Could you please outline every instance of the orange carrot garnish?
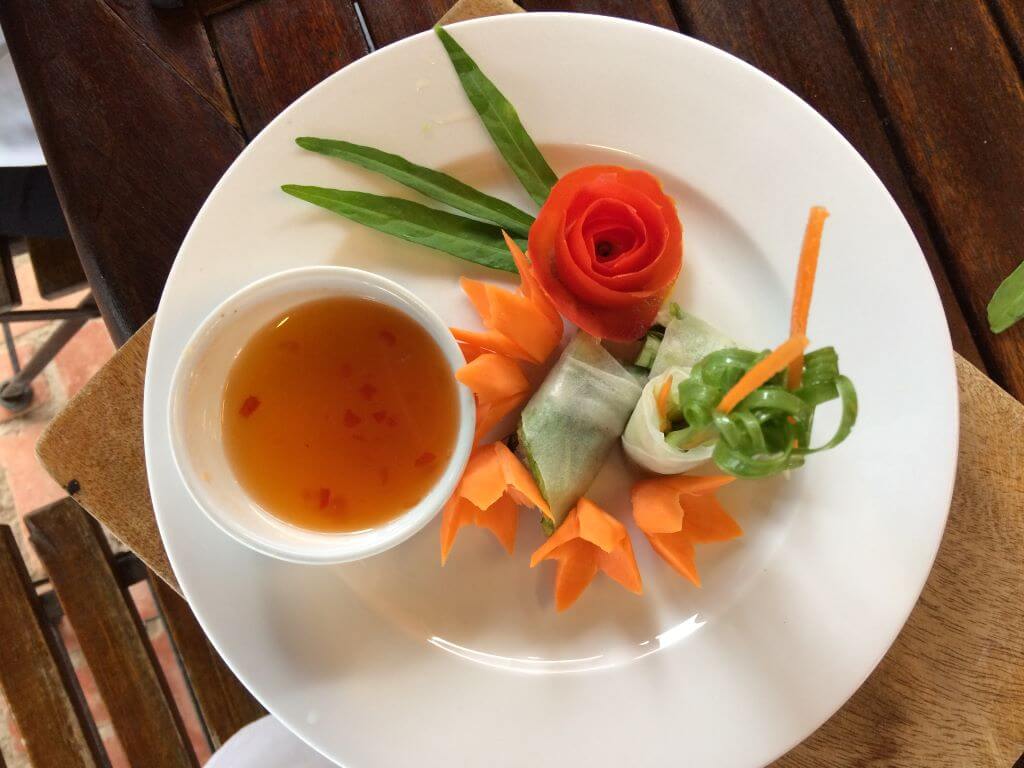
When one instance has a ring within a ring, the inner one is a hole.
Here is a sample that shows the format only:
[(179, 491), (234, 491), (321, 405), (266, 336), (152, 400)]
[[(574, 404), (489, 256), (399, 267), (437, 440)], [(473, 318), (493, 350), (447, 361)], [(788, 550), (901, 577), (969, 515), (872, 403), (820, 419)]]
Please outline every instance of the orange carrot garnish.
[(694, 544), (731, 540), (742, 535), (742, 529), (724, 509), (714, 497), (715, 490), (733, 481), (734, 477), (722, 476), (694, 477), (681, 475), (641, 481), (634, 486), (631, 493), (634, 520), (645, 534), (653, 549), (675, 570), (699, 587), (700, 577), (695, 564)]
[[(810, 308), (824, 224), (829, 212), (824, 207), (814, 206), (810, 210), (801, 250), (798, 266), (791, 313), (791, 323), (790, 336), (806, 335)], [(800, 386), (803, 364), (803, 354), (790, 363), (787, 378), (787, 386), (792, 390)]]
[(557, 611), (563, 611), (575, 602), (600, 570), (629, 590), (637, 594), (642, 594), (642, 582), (628, 533), (622, 524), (588, 499), (582, 498), (554, 534), (534, 552), (531, 558), (531, 568), (545, 560), (552, 559), (558, 562), (555, 587), (555, 603)]
[(528, 258), (506, 234), (506, 240), (520, 274), (521, 282), (517, 292), (467, 278), (461, 278), (460, 284), (489, 331), (481, 332), (455, 328), (450, 329), (458, 341), (514, 358), (535, 363), (543, 363), (559, 344), (563, 331), (563, 321), (552, 303), (536, 281)]
[(723, 397), (716, 408), (723, 413), (728, 413), (745, 398), (756, 390), (780, 371), (785, 369), (789, 364), (801, 356), (808, 343), (808, 339), (802, 334), (797, 334), (785, 341), (763, 359), (750, 368), (740, 379)]
[(536, 280), (533, 267), (527, 256), (504, 230), (503, 235), (521, 277), (521, 291), (529, 299), (536, 304), (541, 311), (555, 323), (562, 326), (562, 319), (555, 306)]
[(529, 383), (518, 364), (513, 360), (495, 353), (483, 353), (465, 365), (456, 372), (456, 379), (464, 384), (478, 396), (482, 402), (494, 401), (528, 392)]
[(530, 386), (518, 363), (508, 357), (490, 352), (482, 352), (474, 356), (472, 360), (456, 372), (456, 378), (474, 393), (477, 406), (475, 439), (478, 441), (499, 423), (502, 419), (525, 401), (529, 394)]
[(476, 449), (471, 456), (459, 485), (443, 510), (441, 529), (441, 553), (442, 565), (446, 562), (459, 530), (469, 524), (490, 529), (510, 554), (514, 548), (518, 511), (517, 505), (532, 506), (545, 513), (547, 506), (530, 474), (503, 443), (493, 443)]
[(665, 378), (657, 394), (656, 401), (657, 412), (659, 417), (661, 432), (667, 431), (669, 424), (667, 416), (669, 398), (672, 386), (672, 376), (670, 375)]

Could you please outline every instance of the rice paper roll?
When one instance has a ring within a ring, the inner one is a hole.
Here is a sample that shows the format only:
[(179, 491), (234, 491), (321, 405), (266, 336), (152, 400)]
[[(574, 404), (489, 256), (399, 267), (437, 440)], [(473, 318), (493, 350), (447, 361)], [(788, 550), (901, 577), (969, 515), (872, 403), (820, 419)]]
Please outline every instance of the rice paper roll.
[(689, 378), (693, 366), (710, 353), (723, 348), (734, 346), (734, 342), (709, 324), (693, 316), (684, 313), (669, 321), (652, 367), (652, 373), (630, 418), (622, 437), (624, 450), (631, 460), (651, 472), (668, 475), (680, 474), (692, 470), (712, 457), (714, 444), (703, 445), (687, 450), (676, 448), (666, 442), (657, 408), (657, 395), (666, 378), (672, 376), (673, 388)]
[(680, 311), (679, 317), (674, 317), (667, 323), (664, 335), (651, 369), (651, 378), (656, 377), (673, 367), (691, 368), (708, 354), (719, 349), (735, 346), (733, 341), (708, 323), (692, 315)]
[(549, 374), (522, 411), (518, 433), (518, 452), (533, 475), (551, 510), (553, 530), (585, 493), (602, 467), (608, 453), (619, 438), (641, 394), (642, 387), (633, 374), (617, 360), (593, 337), (580, 330), (570, 342)]
[(689, 377), (691, 369), (677, 366), (673, 366), (659, 375), (651, 378), (644, 388), (641, 396), (630, 418), (622, 437), (623, 447), (630, 459), (640, 466), (652, 472), (667, 475), (681, 474), (695, 468), (711, 458), (715, 444), (702, 445), (688, 450), (681, 450), (668, 444), (661, 429), (661, 422), (656, 403), (658, 393), (665, 379), (671, 375), (674, 387)]

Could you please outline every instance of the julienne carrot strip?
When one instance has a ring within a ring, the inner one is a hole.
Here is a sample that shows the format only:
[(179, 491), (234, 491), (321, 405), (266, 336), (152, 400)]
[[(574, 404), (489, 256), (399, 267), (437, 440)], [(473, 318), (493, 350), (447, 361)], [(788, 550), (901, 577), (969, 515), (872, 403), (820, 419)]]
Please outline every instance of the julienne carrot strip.
[(747, 371), (740, 379), (723, 397), (716, 408), (726, 415), (744, 399), (801, 356), (809, 342), (804, 334), (795, 334)]
[(657, 394), (656, 401), (657, 411), (659, 418), (660, 427), (663, 432), (667, 430), (669, 423), (667, 417), (669, 395), (670, 395), (672, 384), (672, 376), (668, 375), (664, 380)]
[[(819, 255), (824, 224), (829, 214), (826, 208), (814, 205), (810, 210), (801, 250), (798, 266), (791, 313), (791, 337), (798, 334), (806, 335), (810, 307)], [(791, 390), (799, 387), (802, 378), (803, 358), (802, 353), (790, 363), (787, 378), (787, 385)]]

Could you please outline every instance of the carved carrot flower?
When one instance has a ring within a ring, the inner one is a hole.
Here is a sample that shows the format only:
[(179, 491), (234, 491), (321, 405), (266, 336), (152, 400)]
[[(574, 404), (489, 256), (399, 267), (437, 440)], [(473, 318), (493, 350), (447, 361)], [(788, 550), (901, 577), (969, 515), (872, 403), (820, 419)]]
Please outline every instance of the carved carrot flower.
[(468, 348), (464, 344), (464, 352), (471, 360), (456, 372), (456, 378), (474, 393), (477, 406), (475, 439), (478, 441), (509, 413), (524, 403), (529, 394), (530, 386), (518, 363), (510, 358), (501, 355)]
[(537, 285), (531, 265), (521, 250), (506, 234), (505, 238), (521, 277), (521, 283), (518, 291), (512, 291), (490, 284), (462, 277), (459, 283), (473, 304), (487, 330), (482, 332), (456, 328), (451, 329), (454, 336), (460, 342), (509, 357), (534, 363), (543, 363), (560, 343), (564, 327), (562, 319), (548, 297)]
[(489, 529), (510, 554), (514, 549), (519, 505), (534, 507), (545, 514), (550, 514), (547, 505), (529, 472), (503, 443), (494, 443), (476, 448), (471, 456), (459, 485), (443, 510), (441, 530), (441, 553), (442, 565), (446, 562), (459, 530), (464, 526), (470, 524)]
[(696, 477), (680, 475), (645, 480), (637, 483), (631, 491), (634, 520), (647, 537), (652, 547), (672, 568), (699, 587), (701, 583), (695, 562), (694, 544), (724, 541), (742, 536), (742, 529), (714, 497), (714, 491), (736, 479), (729, 476)]
[(558, 562), (555, 587), (555, 605), (559, 612), (569, 608), (589, 585), (599, 570), (636, 594), (642, 594), (642, 583), (628, 533), (622, 524), (588, 499), (583, 498), (549, 539), (532, 554), (531, 568), (548, 558)]

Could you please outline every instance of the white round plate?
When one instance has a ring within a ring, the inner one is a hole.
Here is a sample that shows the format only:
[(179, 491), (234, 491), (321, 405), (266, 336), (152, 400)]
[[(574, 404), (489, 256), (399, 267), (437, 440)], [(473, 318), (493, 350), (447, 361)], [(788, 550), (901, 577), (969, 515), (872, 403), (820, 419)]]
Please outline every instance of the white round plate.
[[(541, 542), (540, 528), (524, 515), (514, 557), (506, 557), (486, 530), (463, 530), (447, 567), (440, 568), (437, 522), (389, 553), (354, 564), (325, 567), (291, 565), (256, 554), (223, 535), (192, 503), (175, 471), (165, 430), (170, 375), (187, 339), (210, 309), (238, 288), (270, 273), (299, 265), (342, 264), (373, 270), (410, 288), (453, 325), (477, 323), (456, 276), (500, 279), (494, 273), (359, 227), (279, 192), (280, 183), (297, 183), (405, 194), (400, 188), (357, 168), (297, 149), (294, 137), (319, 134), (374, 145), (455, 174), (529, 208), (467, 102), (441, 46), (430, 32), (402, 41), (337, 72), (282, 113), (244, 152), (214, 189), (181, 248), (164, 293), (152, 340), (145, 393), (145, 439), (150, 483), (162, 536), (183, 590), (216, 648), (267, 709), (322, 753), (350, 768), (481, 766), (760, 766), (805, 738), (850, 696), (885, 653), (916, 601), (935, 555), (948, 511), (957, 453), (957, 400), (950, 340), (934, 285), (913, 234), (882, 184), (848, 143), (807, 105), (767, 76), (714, 48), (655, 27), (595, 16), (524, 14), (460, 23), (452, 31), (512, 102), (558, 173), (586, 163), (608, 161), (653, 170), (677, 200), (685, 228), (686, 256), (675, 298), (731, 336), (756, 347), (772, 346), (787, 335), (791, 286), (809, 205), (830, 207), (809, 332), (814, 344), (834, 344), (859, 393), (862, 417), (849, 441), (786, 478), (735, 483), (720, 494), (747, 532), (739, 541), (702, 547), (697, 555), (705, 586), (696, 590), (666, 567), (633, 532), (646, 594), (637, 598), (601, 575), (573, 609), (559, 616), (552, 607), (553, 563), (528, 569), (528, 554)], [(627, 521), (629, 476), (617, 450), (589, 495)]]

